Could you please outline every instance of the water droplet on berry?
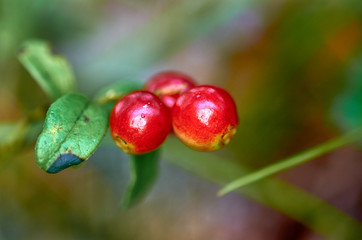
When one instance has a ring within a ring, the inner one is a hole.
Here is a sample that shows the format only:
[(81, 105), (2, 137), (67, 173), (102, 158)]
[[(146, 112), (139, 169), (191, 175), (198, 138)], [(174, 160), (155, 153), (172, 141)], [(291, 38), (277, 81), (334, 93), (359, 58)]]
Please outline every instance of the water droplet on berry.
[(198, 94), (197, 93), (196, 98), (200, 98), (200, 96), (202, 95)]
[(145, 114), (141, 114), (141, 118), (145, 118)]

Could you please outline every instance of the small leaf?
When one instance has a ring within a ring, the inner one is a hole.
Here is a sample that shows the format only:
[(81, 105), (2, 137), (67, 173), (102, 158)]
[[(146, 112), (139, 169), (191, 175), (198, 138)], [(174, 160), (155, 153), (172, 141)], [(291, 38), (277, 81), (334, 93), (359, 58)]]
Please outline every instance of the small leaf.
[(140, 155), (130, 155), (130, 180), (123, 199), (123, 207), (129, 208), (133, 206), (142, 200), (147, 194), (153, 185), (158, 175), (159, 169), (159, 155), (160, 149), (152, 152)]
[(78, 164), (89, 158), (96, 149), (102, 140), (108, 127), (108, 119), (106, 111), (98, 105), (92, 102), (84, 96), (76, 93), (71, 93), (60, 98), (50, 106), (45, 119), (44, 128), (36, 143), (36, 161), (39, 167), (50, 173), (56, 173), (70, 166)]
[(48, 96), (53, 100), (55, 100), (65, 94), (75, 91), (75, 80), (73, 72), (70, 65), (64, 57), (53, 55), (51, 51), (50, 46), (46, 42), (38, 40), (29, 40), (24, 43), (18, 55), (19, 60), (41, 87)]
[(97, 92), (94, 98), (97, 103), (103, 104), (109, 102), (114, 102), (118, 100), (123, 96), (127, 94), (132, 91), (143, 88), (142, 87), (142, 85), (134, 81), (120, 81), (103, 88)]

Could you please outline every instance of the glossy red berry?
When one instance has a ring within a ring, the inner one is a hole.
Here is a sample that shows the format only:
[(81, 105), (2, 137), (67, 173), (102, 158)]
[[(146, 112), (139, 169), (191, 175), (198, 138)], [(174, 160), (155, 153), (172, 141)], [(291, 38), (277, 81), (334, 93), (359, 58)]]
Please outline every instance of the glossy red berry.
[(180, 96), (172, 110), (172, 123), (174, 131), (178, 138), (186, 145), (196, 150), (203, 151), (214, 151), (228, 144), (236, 132), (236, 129), (238, 125), (238, 117), (235, 102), (228, 92), (221, 88), (208, 85), (201, 85), (191, 89)]
[(170, 109), (173, 107), (177, 99), (181, 94), (190, 89), (196, 85), (194, 80), (189, 76), (185, 74), (179, 72), (173, 71), (165, 71), (157, 74), (151, 77), (147, 82), (145, 86), (145, 89), (157, 95), (164, 103)]
[(119, 148), (121, 148), (124, 152), (132, 154), (140, 154), (152, 151), (159, 147), (164, 142), (168, 135), (171, 124), (171, 119), (169, 110), (167, 108), (157, 96), (147, 91), (136, 91), (124, 96), (118, 101), (113, 108), (110, 117), (110, 131), (113, 139)]

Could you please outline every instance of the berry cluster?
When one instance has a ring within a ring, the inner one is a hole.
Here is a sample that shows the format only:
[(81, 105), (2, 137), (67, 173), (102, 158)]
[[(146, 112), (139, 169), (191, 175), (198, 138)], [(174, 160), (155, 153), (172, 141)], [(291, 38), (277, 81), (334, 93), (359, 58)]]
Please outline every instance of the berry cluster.
[(114, 106), (110, 116), (110, 130), (113, 139), (116, 143), (124, 152), (132, 154), (141, 154), (152, 151), (159, 147), (166, 139), (169, 133), (174, 133), (183, 143), (192, 148), (199, 151), (213, 151), (219, 149), (229, 143), (236, 131), (238, 124), (238, 119), (235, 102), (227, 91), (219, 87), (208, 85), (202, 85), (196, 86), (195, 82), (191, 77), (179, 72), (166, 71), (158, 74), (148, 80), (145, 86), (145, 90), (140, 90), (129, 93), (120, 99)]

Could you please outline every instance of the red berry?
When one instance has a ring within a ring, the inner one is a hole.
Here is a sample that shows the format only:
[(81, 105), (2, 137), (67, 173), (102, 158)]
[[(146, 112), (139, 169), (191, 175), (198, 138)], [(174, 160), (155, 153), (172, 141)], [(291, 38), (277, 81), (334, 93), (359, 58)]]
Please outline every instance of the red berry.
[(145, 89), (157, 95), (164, 103), (170, 110), (173, 107), (178, 97), (184, 92), (195, 86), (195, 82), (192, 78), (185, 74), (179, 72), (173, 71), (165, 71), (157, 74), (151, 77), (146, 84)]
[(229, 143), (236, 132), (236, 129), (238, 125), (238, 117), (235, 102), (228, 92), (221, 88), (208, 85), (202, 85), (193, 88), (181, 95), (178, 99), (172, 111), (172, 121), (174, 132), (184, 144), (196, 150), (203, 151), (213, 151), (218, 149)]
[(147, 91), (136, 91), (124, 96), (118, 101), (113, 108), (110, 117), (110, 131), (113, 139), (119, 148), (121, 148), (124, 152), (132, 154), (140, 154), (152, 151), (159, 147), (164, 142), (168, 135), (171, 124), (170, 112), (158, 97)]

